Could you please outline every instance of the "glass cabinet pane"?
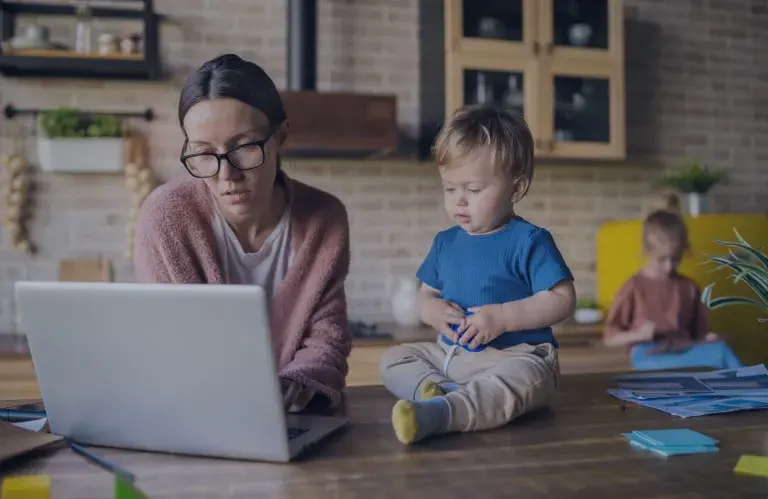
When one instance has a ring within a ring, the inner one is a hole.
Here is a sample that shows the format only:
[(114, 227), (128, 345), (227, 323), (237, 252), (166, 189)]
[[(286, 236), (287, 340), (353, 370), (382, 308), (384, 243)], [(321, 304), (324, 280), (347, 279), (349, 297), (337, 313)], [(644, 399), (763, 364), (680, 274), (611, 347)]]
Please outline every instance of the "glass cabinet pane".
[(558, 142), (610, 142), (610, 80), (606, 78), (575, 77), (569, 76), (555, 76), (554, 81), (554, 140)]
[(462, 4), (463, 22), (463, 37), (497, 39), (521, 42), (523, 38), (523, 0), (463, 0)]
[(561, 46), (602, 49), (608, 49), (608, 0), (553, 0), (554, 11), (553, 18), (553, 41), (556, 46)]
[(490, 104), (523, 114), (524, 109), (523, 78), (523, 72), (480, 70), (464, 70), (464, 104)]

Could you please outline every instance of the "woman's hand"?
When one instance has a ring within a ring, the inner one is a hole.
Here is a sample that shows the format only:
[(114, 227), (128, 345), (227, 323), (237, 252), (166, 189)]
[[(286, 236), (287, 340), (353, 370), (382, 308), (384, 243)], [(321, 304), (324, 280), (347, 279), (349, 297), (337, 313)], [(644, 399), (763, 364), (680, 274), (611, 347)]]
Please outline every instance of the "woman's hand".
[(422, 317), (423, 321), (453, 341), (457, 341), (458, 335), (451, 327), (451, 325), (461, 326), (465, 318), (465, 314), (460, 306), (454, 303), (432, 296), (423, 297), (422, 308)]
[(280, 379), (283, 398), (284, 409), (286, 412), (295, 408), (295, 410), (299, 410), (303, 409), (303, 406), (297, 407), (301, 401), (303, 393), (303, 386), (298, 381), (282, 378)]
[(464, 323), (460, 329), (462, 335), (459, 341), (460, 345), (465, 345), (469, 344), (470, 348), (474, 349), (489, 343), (506, 331), (504, 323), (504, 312), (501, 305), (486, 305), (486, 306), (470, 308), (468, 311), (474, 313), (465, 319)]

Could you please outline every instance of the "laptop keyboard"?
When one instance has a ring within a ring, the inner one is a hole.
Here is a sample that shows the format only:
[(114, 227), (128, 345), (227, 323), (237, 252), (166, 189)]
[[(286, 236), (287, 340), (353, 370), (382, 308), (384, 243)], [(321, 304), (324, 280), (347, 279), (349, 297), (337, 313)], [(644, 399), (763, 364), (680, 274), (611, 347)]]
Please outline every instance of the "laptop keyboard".
[(294, 439), (303, 434), (309, 431), (309, 429), (307, 428), (289, 427), (287, 429), (288, 435), (288, 439), (290, 440)]

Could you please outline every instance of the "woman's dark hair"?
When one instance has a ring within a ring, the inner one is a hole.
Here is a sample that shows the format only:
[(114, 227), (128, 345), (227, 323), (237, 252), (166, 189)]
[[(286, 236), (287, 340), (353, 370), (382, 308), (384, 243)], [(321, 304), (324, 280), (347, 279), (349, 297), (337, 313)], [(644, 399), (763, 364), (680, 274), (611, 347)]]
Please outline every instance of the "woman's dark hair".
[(235, 54), (224, 54), (205, 63), (194, 73), (188, 77), (181, 92), (178, 110), (179, 123), (183, 130), (183, 120), (190, 109), (200, 101), (221, 98), (232, 98), (249, 105), (265, 114), (273, 127), (279, 126), (286, 118), (283, 102), (273, 81), (259, 65), (242, 59)]

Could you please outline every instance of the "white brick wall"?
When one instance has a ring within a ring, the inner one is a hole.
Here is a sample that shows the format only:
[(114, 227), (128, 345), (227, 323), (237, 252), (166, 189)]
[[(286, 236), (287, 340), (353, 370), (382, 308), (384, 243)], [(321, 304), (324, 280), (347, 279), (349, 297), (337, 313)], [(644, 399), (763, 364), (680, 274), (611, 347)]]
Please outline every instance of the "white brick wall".
[[(0, 79), (0, 106), (10, 102), (20, 107), (82, 106), (91, 109), (154, 109), (158, 119), (151, 124), (133, 123), (149, 137), (151, 165), (162, 178), (185, 174), (177, 159), (182, 140), (176, 121), (176, 102), (183, 77), (209, 58), (230, 51), (262, 64), (280, 87), (285, 85), (285, 1), (269, 0), (156, 0), (158, 10), (171, 18), (161, 31), (162, 56), (172, 79), (160, 83), (17, 79)], [(386, 284), (389, 276), (414, 274), (435, 233), (446, 225), (439, 184), (433, 165), (427, 163), (288, 160), (285, 167), (291, 175), (338, 195), (347, 204), (351, 219), (353, 258), (349, 281), (351, 318), (372, 321), (388, 319)], [(114, 260), (116, 280), (132, 280), (130, 265), (123, 259), (124, 229), (129, 203), (122, 176), (37, 175), (35, 218), (31, 221), (32, 238), (41, 251), (31, 259), (15, 253), (0, 229), (0, 331), (13, 331), (15, 324), (12, 283), (20, 279), (55, 279), (60, 258), (103, 256)], [(414, 0), (319, 0), (318, 88), (363, 92), (391, 92), (397, 94), (399, 122), (406, 133), (415, 133), (419, 119), (418, 1)], [(639, 216), (657, 170), (617, 165), (596, 167), (538, 166), (531, 192), (520, 208), (521, 214), (552, 230), (574, 272), (580, 292), (594, 292), (594, 234), (601, 223), (610, 219)], [(698, 133), (709, 138), (703, 146), (664, 138), (677, 133), (686, 110), (676, 110), (674, 118), (655, 100), (658, 117), (630, 113), (629, 141), (651, 162), (672, 161), (684, 154), (718, 154), (724, 165), (734, 164), (734, 182), (716, 202), (729, 210), (765, 210), (766, 175), (765, 148), (760, 140), (768, 130), (754, 112), (726, 115), (728, 128), (748, 130), (751, 135), (735, 134), (712, 127)], [(665, 15), (667, 7), (650, 0), (634, 0), (635, 16), (676, 32), (672, 45), (690, 48), (697, 43), (681, 25), (686, 17)], [(20, 122), (0, 121), (0, 151), (8, 151)], [(730, 99), (729, 86), (721, 92), (722, 101), (754, 108), (757, 101), (741, 94), (738, 101)], [(724, 70), (710, 68), (705, 61), (698, 65), (698, 82)], [(666, 76), (661, 85), (684, 89), (692, 80)], [(26, 137), (24, 151), (35, 162), (34, 138)], [(740, 79), (758, 78), (757, 72), (741, 68)], [(66, 22), (59, 19), (55, 33), (66, 36)], [(629, 91), (646, 95), (650, 89), (633, 87), (628, 78)], [(731, 25), (748, 22), (735, 14), (727, 19)], [(689, 121), (696, 121), (696, 102), (691, 103)], [(708, 31), (709, 27), (696, 24), (697, 31)], [(649, 68), (640, 65), (645, 76)]]

